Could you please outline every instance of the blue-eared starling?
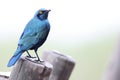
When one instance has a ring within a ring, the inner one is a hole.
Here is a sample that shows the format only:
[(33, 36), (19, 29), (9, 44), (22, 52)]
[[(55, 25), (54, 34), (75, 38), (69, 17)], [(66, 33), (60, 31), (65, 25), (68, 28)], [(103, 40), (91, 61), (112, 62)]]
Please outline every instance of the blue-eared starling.
[(38, 61), (41, 61), (37, 53), (38, 48), (46, 41), (48, 35), (50, 30), (50, 26), (49, 22), (47, 18), (48, 18), (48, 15), (50, 10), (42, 9), (41, 9), (37, 11), (34, 16), (28, 23), (25, 28), (19, 40), (17, 49), (16, 50), (14, 54), (11, 59), (10, 58), (8, 65), (6, 66), (10, 67), (14, 65), (18, 60), (22, 54), (22, 53), (27, 52), (29, 57), (33, 57), (29, 54), (28, 50), (34, 50), (37, 58), (38, 58)]

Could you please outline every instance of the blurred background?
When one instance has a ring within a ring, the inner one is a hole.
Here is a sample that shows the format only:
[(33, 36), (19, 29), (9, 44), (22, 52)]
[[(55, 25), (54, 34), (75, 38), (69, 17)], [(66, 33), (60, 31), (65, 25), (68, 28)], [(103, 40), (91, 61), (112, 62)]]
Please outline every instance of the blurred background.
[[(42, 8), (51, 9), (51, 11), (48, 18), (51, 24), (51, 30), (47, 40), (44, 45), (40, 48), (39, 47), (39, 52), (38, 52), (40, 56), (44, 50), (56, 50), (68, 55), (72, 56), (75, 61), (76, 61), (76, 65), (72, 74), (70, 80), (100, 80), (103, 74), (110, 56), (116, 49), (120, 32), (120, 9), (119, 11), (120, 5), (119, 6), (120, 2), (119, 0), (68, 0), (70, 1), (64, 0), (18, 0), (1, 0), (0, 3), (0, 72), (6, 72), (11, 70), (13, 68), (7, 68), (6, 66), (9, 60), (13, 54), (17, 47), (17, 43), (20, 36), (25, 26), (29, 20), (33, 17), (35, 12), (39, 9)], [(31, 52), (34, 56), (34, 52), (31, 51)]]

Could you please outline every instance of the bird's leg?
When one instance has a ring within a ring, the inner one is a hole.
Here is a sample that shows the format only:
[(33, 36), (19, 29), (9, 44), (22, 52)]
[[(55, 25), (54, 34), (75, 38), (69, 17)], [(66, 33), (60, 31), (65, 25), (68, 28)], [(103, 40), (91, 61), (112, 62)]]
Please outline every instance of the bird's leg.
[(35, 58), (37, 57), (33, 57), (28, 53), (30, 52), (26, 51), (28, 55), (27, 57), (31, 58)]
[(28, 55), (29, 56), (26, 56), (31, 58), (31, 56), (28, 51), (26, 51)]
[(37, 61), (43, 62), (42, 59), (41, 61), (38, 55), (36, 50), (35, 53), (38, 59)]

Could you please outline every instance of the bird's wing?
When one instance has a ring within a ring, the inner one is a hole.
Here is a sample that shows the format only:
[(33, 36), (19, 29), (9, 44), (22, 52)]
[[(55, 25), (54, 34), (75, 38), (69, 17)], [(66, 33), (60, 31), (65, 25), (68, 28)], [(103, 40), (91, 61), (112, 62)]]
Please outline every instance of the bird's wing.
[(41, 39), (47, 36), (45, 35), (48, 34), (48, 31), (47, 26), (49, 25), (41, 24), (37, 24), (35, 20), (35, 23), (34, 21), (30, 21), (27, 25), (21, 37), (20, 38), (18, 45), (21, 46), (21, 50), (28, 50), (29, 49), (37, 43), (38, 43), (39, 39)]
[[(21, 36), (20, 35), (20, 40), (26, 37), (27, 36), (32, 35), (34, 27), (34, 26), (38, 26), (36, 25), (35, 24), (35, 20), (33, 19), (30, 21), (29, 22), (26, 26)], [(33, 28), (33, 29), (32, 30), (32, 28)]]

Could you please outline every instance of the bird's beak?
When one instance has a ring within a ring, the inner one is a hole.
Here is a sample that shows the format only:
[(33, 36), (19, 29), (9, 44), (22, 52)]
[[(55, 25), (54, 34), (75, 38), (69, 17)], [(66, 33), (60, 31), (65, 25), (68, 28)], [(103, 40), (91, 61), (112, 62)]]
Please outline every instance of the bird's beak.
[(50, 12), (52, 10), (48, 10), (45, 12)]

